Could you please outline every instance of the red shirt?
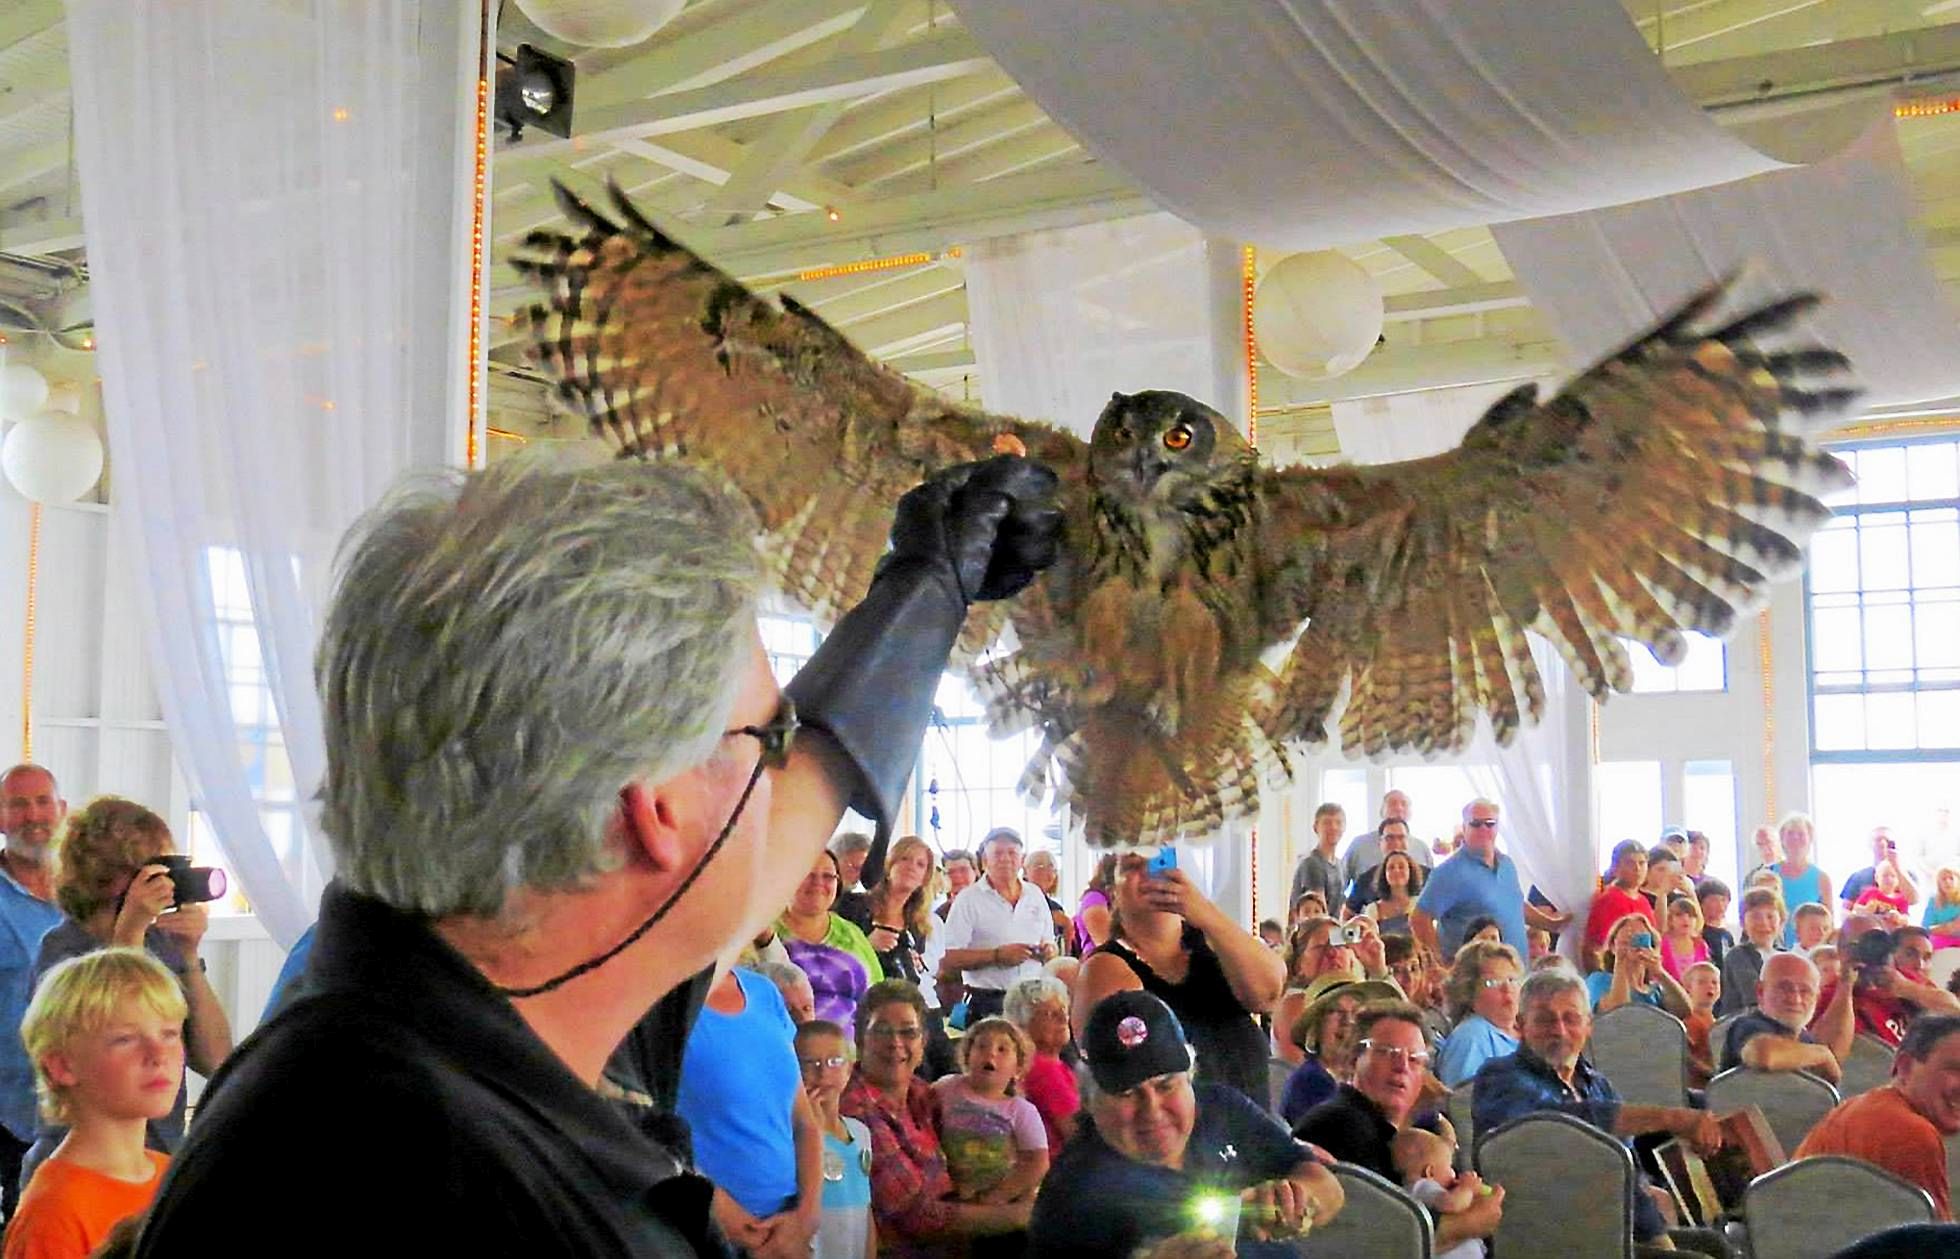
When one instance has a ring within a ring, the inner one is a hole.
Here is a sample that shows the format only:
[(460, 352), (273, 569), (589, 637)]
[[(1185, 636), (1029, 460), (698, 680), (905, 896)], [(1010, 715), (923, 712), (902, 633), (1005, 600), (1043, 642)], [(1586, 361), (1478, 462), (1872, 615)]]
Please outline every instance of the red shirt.
[(1826, 1154), (1846, 1155), (1874, 1164), (1925, 1190), (1933, 1200), (1940, 1221), (1952, 1220), (1946, 1150), (1943, 1136), (1935, 1125), (1916, 1110), (1897, 1088), (1890, 1085), (1856, 1096), (1833, 1109), (1810, 1132), (1792, 1156), (1798, 1158)]
[(1630, 914), (1640, 914), (1648, 920), (1658, 941), (1660, 929), (1652, 902), (1638, 892), (1628, 892), (1613, 882), (1594, 895), (1587, 921), (1585, 940), (1588, 951), (1602, 948), (1613, 925)]
[(1044, 1124), (1051, 1160), (1060, 1151), (1065, 1139), (1065, 1129), (1081, 1107), (1075, 1074), (1056, 1055), (1037, 1053), (1030, 1062), (1020, 1090), (1035, 1107)]
[(1882, 905), (1903, 914), (1908, 911), (1908, 901), (1903, 893), (1885, 893), (1875, 885), (1866, 888), (1857, 898), (1853, 908), (1874, 904)]
[[(1869, 987), (1858, 987), (1853, 994), (1854, 1023), (1856, 1030), (1870, 1033), (1895, 1048), (1901, 1044), (1905, 1030), (1919, 1008), (1888, 991)], [(1833, 981), (1825, 984), (1820, 993), (1816, 1012), (1809, 1029), (1815, 1034), (1818, 1021), (1833, 999), (1838, 985)]]

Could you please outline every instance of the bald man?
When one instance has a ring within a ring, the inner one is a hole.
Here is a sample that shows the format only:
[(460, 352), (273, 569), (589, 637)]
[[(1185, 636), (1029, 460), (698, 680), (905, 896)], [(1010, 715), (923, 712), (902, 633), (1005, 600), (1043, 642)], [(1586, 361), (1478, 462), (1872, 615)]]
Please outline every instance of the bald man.
[(1839, 1038), (1829, 1044), (1819, 1040), (1808, 1030), (1817, 1010), (1821, 984), (1818, 968), (1807, 958), (1793, 953), (1775, 953), (1765, 961), (1757, 987), (1757, 1008), (1736, 1019), (1729, 1027), (1721, 1050), (1720, 1071), (1742, 1066), (1764, 1071), (1809, 1071), (1837, 1084), (1841, 1078), (1841, 1064), (1850, 1049), (1852, 1023), (1848, 1015), (1852, 989), (1849, 985), (1839, 986), (1831, 1000), (1847, 1008), (1827, 1012), (1826, 1024), (1839, 1031)]

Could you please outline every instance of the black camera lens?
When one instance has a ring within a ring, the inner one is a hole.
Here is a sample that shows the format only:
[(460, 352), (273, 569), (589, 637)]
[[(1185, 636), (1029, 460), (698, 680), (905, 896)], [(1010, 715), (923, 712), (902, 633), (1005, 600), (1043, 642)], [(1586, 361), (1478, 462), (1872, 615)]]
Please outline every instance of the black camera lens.
[(196, 867), (191, 864), (191, 858), (184, 854), (168, 854), (157, 857), (153, 863), (164, 867), (169, 871), (173, 886), (175, 904), (180, 906), (190, 904), (211, 902), (222, 898), (228, 889), (228, 880), (224, 871), (215, 867)]

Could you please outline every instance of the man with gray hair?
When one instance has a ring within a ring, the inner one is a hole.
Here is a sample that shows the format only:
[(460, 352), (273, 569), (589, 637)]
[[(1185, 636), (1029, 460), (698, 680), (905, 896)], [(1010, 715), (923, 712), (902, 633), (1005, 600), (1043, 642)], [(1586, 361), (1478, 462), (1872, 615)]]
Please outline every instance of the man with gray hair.
[[(1623, 1103), (1614, 1086), (1581, 1055), (1592, 1031), (1591, 1001), (1584, 981), (1568, 968), (1537, 970), (1527, 978), (1520, 993), (1521, 1046), (1514, 1054), (1486, 1061), (1473, 1079), (1472, 1107), (1475, 1130), (1481, 1134), (1528, 1114), (1552, 1111), (1568, 1114), (1621, 1139), (1647, 1133), (1670, 1133), (1689, 1143), (1699, 1153), (1711, 1153), (1724, 1143), (1719, 1116), (1692, 1108)], [(1635, 1241), (1666, 1248), (1667, 1227), (1653, 1190), (1636, 1194), (1633, 1225)]]
[(1480, 797), (1463, 807), (1464, 842), (1462, 847), (1437, 867), (1426, 881), (1411, 917), (1411, 932), (1428, 950), (1450, 960), (1462, 943), (1468, 923), (1485, 914), (1497, 920), (1503, 942), (1515, 949), (1520, 957), (1530, 955), (1526, 933), (1526, 901), (1516, 867), (1509, 856), (1498, 851), (1499, 805)]
[(754, 620), (760, 576), (753, 515), (705, 475), (676, 464), (554, 467), (523, 459), (400, 489), (354, 532), (315, 661), (328, 757), (320, 813), (339, 871), (324, 897), (307, 992), (239, 1048), (205, 1093), (197, 1120), (153, 1206), (136, 1253), (147, 1257), (292, 1249), (236, 1222), (240, 1208), (289, 1199), (293, 1187), (359, 1183), (358, 1205), (306, 1213), (307, 1250), (372, 1249), (380, 1220), (389, 1252), (585, 1257), (719, 1253), (707, 1222), (711, 1188), (597, 1090), (617, 1047), (658, 1002), (668, 1015), (654, 1050), (682, 1040), (717, 964), (779, 911), (849, 803), (888, 831), (949, 652), (972, 602), (1014, 594), (1055, 556), (1054, 475), (1024, 460), (1005, 457), (941, 471), (898, 503), (889, 550), (862, 602), (840, 622), (785, 692), (777, 687)]

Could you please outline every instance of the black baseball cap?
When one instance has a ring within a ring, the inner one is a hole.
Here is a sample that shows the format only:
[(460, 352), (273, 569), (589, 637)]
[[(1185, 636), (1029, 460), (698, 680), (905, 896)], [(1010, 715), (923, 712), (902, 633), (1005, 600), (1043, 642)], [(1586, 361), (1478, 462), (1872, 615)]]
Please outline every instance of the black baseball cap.
[(1114, 993), (1095, 1005), (1085, 1026), (1082, 1048), (1091, 1073), (1099, 1089), (1108, 1094), (1123, 1093), (1157, 1076), (1191, 1070), (1192, 1060), (1187, 1040), (1178, 1018), (1160, 998), (1145, 992), (1133, 990)]

